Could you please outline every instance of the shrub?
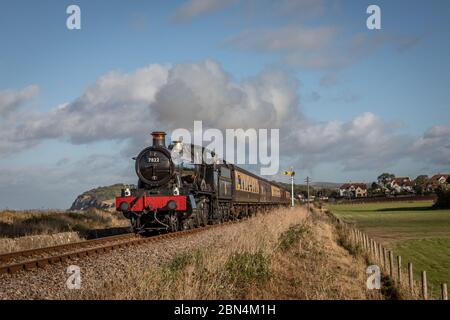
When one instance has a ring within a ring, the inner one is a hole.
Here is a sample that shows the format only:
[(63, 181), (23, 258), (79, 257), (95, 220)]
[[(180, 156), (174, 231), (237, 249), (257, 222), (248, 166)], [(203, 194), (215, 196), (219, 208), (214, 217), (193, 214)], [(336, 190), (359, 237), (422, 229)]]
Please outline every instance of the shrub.
[(281, 234), (279, 238), (279, 242), (278, 247), (284, 252), (289, 250), (292, 246), (294, 244), (298, 242), (302, 236), (308, 232), (308, 227), (304, 224), (297, 224), (299, 225), (292, 226), (286, 231)]
[(445, 186), (440, 186), (436, 191), (437, 199), (433, 207), (437, 209), (446, 209), (450, 208), (450, 189), (449, 187), (444, 185)]
[(259, 252), (255, 253), (243, 252), (245, 253), (233, 253), (228, 259), (225, 266), (229, 280), (233, 283), (244, 284), (262, 284), (270, 278), (269, 264), (268, 260), (260, 250)]

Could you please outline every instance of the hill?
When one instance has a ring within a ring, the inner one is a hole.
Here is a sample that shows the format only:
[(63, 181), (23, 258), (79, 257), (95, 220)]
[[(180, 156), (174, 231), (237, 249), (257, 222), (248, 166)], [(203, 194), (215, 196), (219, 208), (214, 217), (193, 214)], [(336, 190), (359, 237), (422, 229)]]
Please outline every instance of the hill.
[(84, 211), (89, 209), (94, 208), (102, 210), (109, 210), (113, 209), (115, 205), (114, 200), (117, 195), (120, 195), (121, 189), (124, 188), (124, 184), (114, 184), (116, 185), (98, 187), (85, 192), (78, 196), (72, 204), (69, 210), (80, 210)]

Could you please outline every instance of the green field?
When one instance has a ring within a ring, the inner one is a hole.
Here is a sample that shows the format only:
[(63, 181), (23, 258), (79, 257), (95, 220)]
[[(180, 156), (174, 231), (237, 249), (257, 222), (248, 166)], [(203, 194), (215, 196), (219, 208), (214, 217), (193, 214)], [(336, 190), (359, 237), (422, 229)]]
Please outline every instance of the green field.
[(426, 270), (430, 285), (429, 289), (433, 296), (438, 297), (440, 283), (444, 282), (450, 284), (450, 210), (432, 210), (432, 201), (417, 201), (413, 202), (405, 202), (329, 205), (328, 209), (343, 220), (353, 224), (389, 249), (394, 250), (394, 254), (402, 256), (404, 263), (412, 262), (416, 273), (416, 280), (421, 270)]

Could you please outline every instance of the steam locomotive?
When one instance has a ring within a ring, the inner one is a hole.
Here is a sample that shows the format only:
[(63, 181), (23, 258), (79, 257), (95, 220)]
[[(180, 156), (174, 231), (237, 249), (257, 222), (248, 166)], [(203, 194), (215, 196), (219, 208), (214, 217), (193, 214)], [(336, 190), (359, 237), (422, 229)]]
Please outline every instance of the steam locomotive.
[(135, 233), (145, 233), (149, 231), (169, 231), (173, 232), (250, 216), (259, 211), (266, 211), (274, 207), (290, 205), (290, 192), (275, 183), (266, 180), (235, 165), (230, 164), (225, 161), (218, 161), (214, 152), (199, 146), (175, 141), (166, 148), (165, 141), (166, 132), (152, 132), (153, 145), (142, 150), (135, 159), (135, 170), (138, 177), (137, 189), (123, 189), (120, 197), (116, 197), (116, 210), (121, 212), (130, 222)]

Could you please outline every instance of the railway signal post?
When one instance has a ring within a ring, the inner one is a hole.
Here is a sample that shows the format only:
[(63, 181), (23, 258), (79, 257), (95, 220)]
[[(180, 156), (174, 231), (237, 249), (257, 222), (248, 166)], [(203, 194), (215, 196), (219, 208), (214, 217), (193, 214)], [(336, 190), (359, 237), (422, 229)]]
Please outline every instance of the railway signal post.
[(285, 171), (283, 174), (291, 177), (291, 206), (293, 207), (295, 206), (294, 201), (294, 182), (295, 170), (294, 172), (293, 167), (290, 167), (290, 171)]
[(307, 211), (309, 214), (310, 210), (310, 197), (309, 184), (311, 181), (311, 180), (308, 175), (305, 180), (305, 181), (307, 185)]

